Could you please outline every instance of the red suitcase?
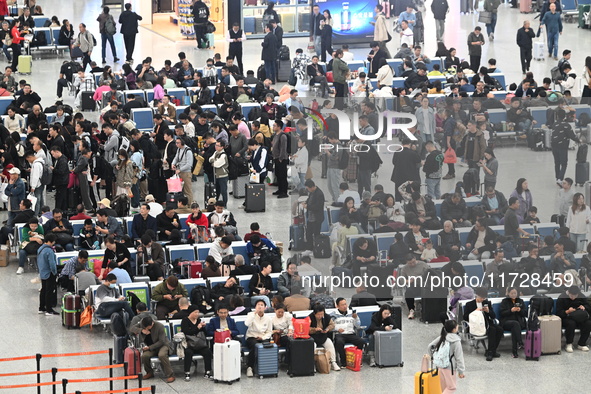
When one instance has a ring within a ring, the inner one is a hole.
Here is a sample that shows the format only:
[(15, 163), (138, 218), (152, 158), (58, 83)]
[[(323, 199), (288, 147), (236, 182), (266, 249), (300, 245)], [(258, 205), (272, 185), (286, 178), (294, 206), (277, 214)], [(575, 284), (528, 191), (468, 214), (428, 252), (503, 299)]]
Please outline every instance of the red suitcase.
[(542, 343), (541, 330), (537, 329), (539, 330), (533, 331), (528, 330), (526, 334), (526, 338), (525, 342), (524, 347), (526, 358), (526, 360), (532, 360), (539, 361), (542, 351)]
[(81, 299), (80, 295), (74, 295), (70, 293), (65, 293), (62, 299), (62, 324), (68, 328), (80, 328), (81, 304)]
[(141, 359), (140, 352), (137, 348), (133, 347), (127, 347), (124, 352), (124, 361), (128, 364), (127, 371), (127, 376), (133, 376), (138, 375), (141, 371)]
[(201, 277), (202, 267), (203, 265), (201, 261), (182, 261), (178, 263), (181, 267), (181, 272), (188, 278), (199, 278)]

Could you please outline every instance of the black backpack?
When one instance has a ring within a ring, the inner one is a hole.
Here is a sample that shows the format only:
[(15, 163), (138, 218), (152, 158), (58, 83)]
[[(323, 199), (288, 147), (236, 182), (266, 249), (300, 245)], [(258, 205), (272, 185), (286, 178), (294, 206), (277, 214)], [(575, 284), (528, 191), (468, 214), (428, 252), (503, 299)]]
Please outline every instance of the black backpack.
[(110, 318), (111, 322), (111, 332), (116, 336), (120, 337), (127, 336), (127, 327), (129, 324), (129, 316), (126, 311), (122, 309), (118, 312), (113, 313)]
[(531, 298), (530, 303), (530, 310), (534, 310), (538, 315), (538, 316), (551, 315), (554, 305), (552, 298), (546, 296), (540, 295), (536, 295)]
[(264, 64), (261, 64), (257, 70), (257, 79), (261, 81), (264, 81), (266, 78), (266, 74), (264, 66)]
[(346, 150), (342, 150), (341, 153), (341, 157), (339, 158), (338, 167), (339, 169), (343, 170), (347, 168), (349, 163), (349, 152)]
[(279, 50), (279, 59), (282, 60), (290, 60), (290, 54), (289, 47), (285, 45), (282, 45)]
[(534, 308), (530, 308), (530, 311), (527, 323), (527, 327), (528, 331), (536, 331), (540, 328), (540, 324), (537, 312)]
[(313, 254), (315, 258), (330, 258), (332, 254), (331, 251), (330, 241), (330, 237), (326, 235), (320, 235), (315, 237), (313, 244)]
[(111, 204), (112, 205), (112, 209), (115, 210), (117, 217), (126, 217), (128, 213), (129, 197), (125, 194), (121, 194), (116, 196), (113, 200)]
[(210, 290), (205, 286), (196, 286), (191, 290), (190, 300), (192, 305), (196, 305), (199, 308), (200, 312), (204, 313), (210, 309), (211, 301), (211, 295)]
[(260, 107), (255, 107), (251, 109), (248, 115), (248, 121), (253, 121), (259, 119), (261, 116), (261, 112), (262, 112)]

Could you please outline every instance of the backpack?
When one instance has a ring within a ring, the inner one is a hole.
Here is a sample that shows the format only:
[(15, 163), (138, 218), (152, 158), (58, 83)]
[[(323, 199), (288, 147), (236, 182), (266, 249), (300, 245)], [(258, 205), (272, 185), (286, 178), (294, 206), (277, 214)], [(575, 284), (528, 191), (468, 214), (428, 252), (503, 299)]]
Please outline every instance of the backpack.
[(481, 311), (476, 310), (469, 315), (469, 324), (470, 334), (477, 336), (485, 336), (487, 331), (486, 327), (486, 323), (484, 313)]
[(95, 36), (91, 34), (93, 42), (93, 45), (96, 46), (97, 46), (97, 41), (95, 37), (93, 37)]
[(261, 81), (264, 81), (266, 78), (266, 74), (264, 66), (264, 64), (263, 64), (259, 66), (257, 70), (257, 79)]
[(383, 163), (382, 159), (379, 156), (376, 151), (376, 153), (373, 157), (370, 163), (370, 171), (373, 173), (377, 172), (380, 167)]
[(539, 316), (547, 315), (551, 315), (553, 310), (554, 304), (553, 300), (549, 297), (541, 295), (536, 295), (531, 298), (530, 303), (530, 310), (534, 310)]
[(52, 182), (52, 175), (53, 173), (49, 164), (46, 164), (44, 160), (42, 174), (40, 180), (42, 185), (50, 185)]
[(530, 308), (530, 311), (528, 319), (527, 326), (528, 331), (536, 331), (540, 328), (540, 324), (537, 312), (534, 308)]
[(339, 169), (343, 170), (347, 168), (349, 163), (349, 152), (346, 150), (342, 150), (341, 153), (341, 157), (339, 158), (338, 167)]
[(116, 34), (116, 27), (115, 22), (112, 16), (109, 16), (105, 22), (104, 28), (106, 33), (109, 35), (113, 35)]
[(128, 213), (128, 198), (127, 194), (121, 194), (116, 196), (113, 200), (111, 204), (112, 205), (112, 209), (115, 210), (117, 218), (118, 217), (126, 217)]
[(127, 336), (127, 327), (129, 324), (129, 316), (125, 310), (121, 310), (121, 311), (113, 313), (110, 318), (111, 322), (111, 332), (116, 336), (120, 337)]
[(248, 115), (248, 121), (253, 121), (260, 118), (261, 116), (261, 112), (262, 112), (260, 107), (255, 107), (251, 109)]
[(120, 136), (119, 141), (119, 145), (118, 150), (124, 149), (122, 150), (128, 151), (130, 146), (130, 142), (128, 138), (124, 136)]
[(209, 34), (215, 33), (216, 29), (215, 25), (211, 22), (207, 22), (206, 32)]
[(210, 309), (211, 300), (211, 296), (210, 291), (207, 287), (203, 286), (196, 286), (191, 290), (190, 300), (192, 305), (196, 305), (202, 313)]
[(289, 47), (285, 45), (282, 45), (279, 50), (279, 60), (290, 60), (290, 54)]
[(264, 14), (263, 17), (263, 23), (265, 26), (271, 22), (274, 18), (273, 14)]
[(450, 354), (450, 343), (446, 340), (440, 344), (439, 348), (433, 354), (433, 365), (438, 368), (448, 368), (452, 365), (451, 360), (452, 356)]
[(33, 42), (31, 45), (32, 46), (37, 46), (35, 47), (42, 46), (47, 46), (47, 40), (46, 36), (44, 32), (37, 32), (39, 33), (35, 34)]
[(551, 78), (554, 83), (558, 83), (556, 82), (560, 79), (562, 79), (562, 72), (559, 66), (556, 66), (551, 69)]
[(95, 138), (92, 136), (89, 137), (90, 143), (90, 148), (93, 153), (93, 154), (97, 154), (99, 151), (99, 143), (96, 138)]

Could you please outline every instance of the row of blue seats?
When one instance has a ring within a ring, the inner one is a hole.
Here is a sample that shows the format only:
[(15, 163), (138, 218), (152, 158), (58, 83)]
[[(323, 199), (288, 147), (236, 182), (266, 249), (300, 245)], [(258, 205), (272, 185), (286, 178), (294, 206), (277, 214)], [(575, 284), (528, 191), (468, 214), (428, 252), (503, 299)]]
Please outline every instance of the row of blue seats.
[[(527, 109), (537, 123), (535, 126), (537, 128), (547, 124), (547, 113), (548, 107), (529, 107)], [(504, 122), (508, 122), (506, 109), (490, 109), (487, 111), (489, 119), (489, 122), (493, 124), (499, 124)], [(571, 106), (576, 112), (576, 118), (579, 120), (582, 114), (586, 114), (591, 117), (591, 107), (586, 104), (576, 104)]]

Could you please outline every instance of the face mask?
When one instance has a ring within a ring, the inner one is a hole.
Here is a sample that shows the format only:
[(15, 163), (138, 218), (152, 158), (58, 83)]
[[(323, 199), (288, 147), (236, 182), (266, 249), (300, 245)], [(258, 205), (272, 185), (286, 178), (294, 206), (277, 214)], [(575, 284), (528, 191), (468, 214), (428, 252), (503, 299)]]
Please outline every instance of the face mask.
[(111, 289), (112, 288), (116, 288), (118, 286), (115, 284), (110, 284)]

